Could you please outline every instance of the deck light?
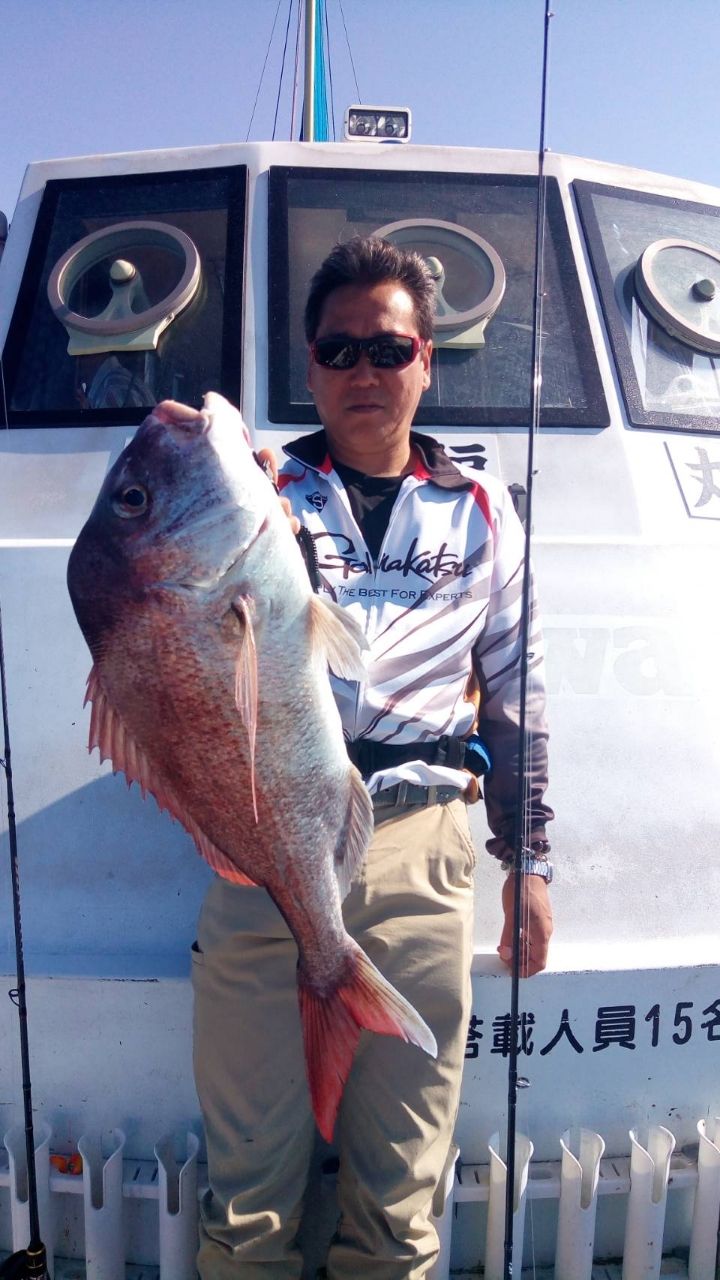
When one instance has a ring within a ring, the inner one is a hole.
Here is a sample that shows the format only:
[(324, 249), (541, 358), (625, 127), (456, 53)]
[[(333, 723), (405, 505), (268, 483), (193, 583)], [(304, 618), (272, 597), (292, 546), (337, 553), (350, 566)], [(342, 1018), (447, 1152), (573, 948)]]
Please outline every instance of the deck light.
[(409, 142), (411, 130), (411, 113), (409, 108), (360, 105), (349, 105), (345, 117), (345, 140), (364, 140), (369, 139), (399, 142)]

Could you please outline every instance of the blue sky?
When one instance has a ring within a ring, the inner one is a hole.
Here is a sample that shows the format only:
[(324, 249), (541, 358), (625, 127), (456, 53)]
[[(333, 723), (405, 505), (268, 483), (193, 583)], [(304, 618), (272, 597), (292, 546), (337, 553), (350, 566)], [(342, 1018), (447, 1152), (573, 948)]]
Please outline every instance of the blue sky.
[[(245, 139), (278, 0), (42, 0), (0, 0), (0, 206), (10, 217), (29, 160), (88, 153), (237, 141)], [(548, 143), (551, 149), (634, 165), (720, 185), (717, 74), (720, 21), (719, 0), (556, 0), (552, 25)], [(408, 104), (414, 112), (414, 141), (437, 144), (533, 148), (537, 147), (543, 0), (341, 0), (362, 101)], [(269, 138), (272, 133), (289, 0), (282, 0), (250, 138)], [(338, 0), (327, 0), (336, 118), (341, 130), (344, 107), (357, 98)], [(285, 81), (278, 112), (277, 137), (289, 137), (293, 44), (291, 25)]]

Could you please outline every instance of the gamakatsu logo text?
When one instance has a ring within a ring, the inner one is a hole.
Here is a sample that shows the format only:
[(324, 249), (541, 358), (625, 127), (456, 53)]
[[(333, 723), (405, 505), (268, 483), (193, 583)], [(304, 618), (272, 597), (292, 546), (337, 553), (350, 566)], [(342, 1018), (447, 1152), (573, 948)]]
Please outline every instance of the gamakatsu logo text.
[[(382, 555), (377, 566), (379, 573), (398, 574), (404, 579), (418, 578), (429, 584), (445, 576), (459, 578), (467, 577), (472, 571), (474, 562), (462, 560), (443, 543), (437, 551), (418, 548), (418, 539), (414, 537), (403, 557)], [(324, 533), (315, 536), (320, 570), (334, 571), (341, 570), (344, 578), (373, 572), (372, 561), (367, 553), (359, 555), (352, 539), (340, 533)], [(323, 544), (327, 538), (333, 545), (333, 550), (324, 550)]]

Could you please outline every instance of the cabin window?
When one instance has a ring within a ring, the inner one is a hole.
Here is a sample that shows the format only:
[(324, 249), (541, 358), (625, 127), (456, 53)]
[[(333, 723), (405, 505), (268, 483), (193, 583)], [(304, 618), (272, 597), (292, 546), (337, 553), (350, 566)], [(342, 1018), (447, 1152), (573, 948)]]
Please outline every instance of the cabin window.
[(720, 208), (667, 197), (577, 180), (573, 184), (630, 423), (636, 426), (675, 430), (720, 432)]
[(247, 169), (237, 166), (191, 171), (51, 181), (46, 186), (5, 350), (6, 391), (10, 425), (140, 422), (154, 403), (168, 397), (197, 405), (208, 388), (219, 390), (239, 404), (243, 265)]
[[(306, 386), (307, 353), (301, 318), (311, 276), (336, 241), (381, 230), (397, 243), (417, 249), (433, 264), (440, 296), (431, 388), (424, 395), (415, 418), (418, 424), (527, 426), (530, 412), (535, 228), (537, 180), (531, 177), (273, 167), (270, 171), (269, 254), (269, 417), (272, 422), (313, 424), (318, 420)], [(553, 178), (548, 183), (541, 425), (548, 427), (600, 427), (609, 421), (557, 184)]]

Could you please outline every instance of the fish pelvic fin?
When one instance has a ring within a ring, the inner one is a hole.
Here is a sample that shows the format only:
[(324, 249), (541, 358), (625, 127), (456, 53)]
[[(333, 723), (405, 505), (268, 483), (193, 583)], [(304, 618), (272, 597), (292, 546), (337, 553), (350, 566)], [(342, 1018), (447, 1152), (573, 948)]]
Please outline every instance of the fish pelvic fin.
[(362, 681), (367, 675), (362, 654), (369, 647), (361, 627), (349, 614), (347, 610), (332, 601), (325, 601), (313, 595), (309, 602), (309, 623), (311, 642), (325, 651), (328, 664), (332, 671), (341, 678)]
[(167, 812), (182, 825), (194, 841), (201, 855), (218, 874), (234, 883), (257, 887), (255, 883), (221, 850), (210, 840), (180, 802), (170, 785), (158, 775), (150, 760), (109, 700), (103, 688), (97, 669), (94, 665), (88, 678), (84, 706), (91, 702), (91, 716), (88, 750), (98, 749), (101, 761), (110, 760), (114, 773), (123, 772), (129, 785), (137, 781), (144, 799), (150, 793), (155, 799), (160, 809)]
[(298, 989), (308, 1081), (313, 1111), (318, 1129), (327, 1142), (331, 1141), (341, 1098), (362, 1029), (396, 1036), (421, 1048), (433, 1058), (437, 1057), (437, 1046), (434, 1035), (414, 1008), (383, 976), (358, 945), (353, 943), (344, 980), (327, 996), (312, 987), (300, 968)]
[(334, 864), (340, 894), (343, 899), (349, 891), (352, 881), (363, 865), (374, 827), (372, 800), (357, 769), (351, 765), (351, 792), (346, 817), (346, 821), (335, 851)]
[(248, 600), (243, 596), (238, 596), (233, 602), (233, 609), (242, 624), (242, 638), (237, 660), (235, 676), (235, 701), (243, 723), (247, 730), (249, 742), (251, 790), (255, 824), (259, 822), (257, 806), (255, 764), (258, 698), (258, 685), (257, 652), (250, 605)]

